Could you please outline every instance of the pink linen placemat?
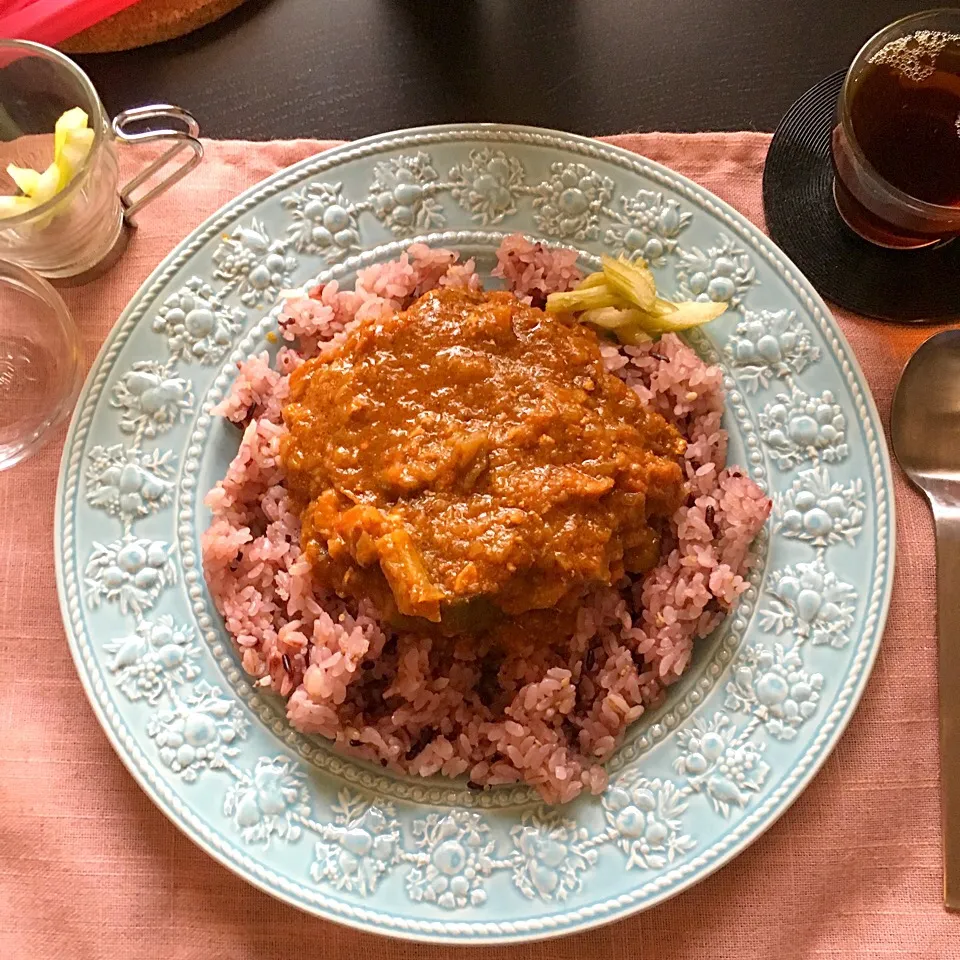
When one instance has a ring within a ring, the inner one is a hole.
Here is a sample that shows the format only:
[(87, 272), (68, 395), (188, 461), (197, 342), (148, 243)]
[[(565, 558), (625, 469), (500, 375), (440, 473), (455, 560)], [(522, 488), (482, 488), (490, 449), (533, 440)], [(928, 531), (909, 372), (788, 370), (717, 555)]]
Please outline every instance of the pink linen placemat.
[[(127, 773), (98, 726), (76, 676), (60, 620), (53, 566), (53, 513), (62, 431), (35, 459), (0, 477), (0, 959), (133, 960), (320, 958), (324, 960), (440, 960), (454, 954), (450, 948), (389, 941), (306, 916), (244, 883), (199, 850), (162, 816)], [(936, 655), (932, 526), (925, 505), (897, 471), (898, 555), (893, 604), (876, 670), (846, 735), (805, 794), (768, 833), (741, 856), (700, 885), (642, 915), (580, 935), (535, 944), (470, 951), (477, 958), (684, 960), (777, 960), (960, 957), (960, 917), (944, 914), (940, 904)], [(81, 329), (88, 365), (120, 311), (157, 263), (182, 237), (233, 196), (273, 172), (332, 144), (312, 141), (270, 143), (208, 142), (201, 168), (147, 210), (125, 256), (108, 276), (64, 296)], [(769, 134), (641, 134), (608, 138), (690, 176), (762, 226), (761, 175)], [(885, 424), (899, 370), (932, 329), (894, 327), (835, 311), (865, 371)]]

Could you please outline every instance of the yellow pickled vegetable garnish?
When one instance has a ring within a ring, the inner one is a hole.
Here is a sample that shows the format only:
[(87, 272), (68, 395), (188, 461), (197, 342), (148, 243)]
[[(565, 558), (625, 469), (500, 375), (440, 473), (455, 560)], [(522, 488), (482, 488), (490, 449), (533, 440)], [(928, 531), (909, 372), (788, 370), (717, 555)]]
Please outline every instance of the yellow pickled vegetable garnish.
[(17, 166), (11, 163), (7, 167), (7, 172), (21, 191), (27, 198), (38, 190), (41, 174), (31, 168), (25, 168)]
[(616, 330), (631, 323), (638, 324), (642, 322), (645, 316), (642, 312), (635, 308), (607, 307), (585, 311), (576, 318), (581, 322), (608, 330)]
[(31, 188), (23, 199), (28, 199), (33, 207), (38, 206), (53, 198), (60, 188), (60, 172), (56, 164), (51, 164), (41, 173), (32, 170), (24, 171), (35, 176), (21, 179), (29, 180)]
[(26, 196), (0, 196), (0, 218), (4, 218), (18, 216), (29, 211), (35, 205), (31, 198)]
[(94, 131), (88, 127), (83, 129), (68, 132), (59, 156), (55, 161), (60, 173), (60, 180), (59, 189), (65, 187), (73, 178), (88, 155), (94, 141)]
[(727, 307), (727, 302), (712, 302), (688, 301), (673, 303), (658, 298), (655, 309), (649, 316), (645, 329), (652, 333), (678, 332), (690, 329), (712, 321), (724, 313)]
[(74, 132), (88, 128), (88, 116), (81, 108), (77, 107), (66, 111), (59, 117), (55, 124), (54, 143), (54, 155), (55, 161), (62, 151), (66, 140), (69, 133)]
[(0, 197), (0, 218), (19, 216), (53, 199), (57, 193), (67, 186), (79, 170), (91, 149), (95, 138), (95, 131), (87, 126), (88, 120), (87, 114), (81, 108), (74, 108), (63, 113), (54, 126), (54, 161), (42, 172), (12, 164), (7, 166), (7, 173), (21, 191), (22, 196), (10, 197)]
[(604, 282), (590, 287), (579, 287), (573, 291), (557, 292), (548, 295), (546, 303), (546, 311), (552, 313), (570, 313), (607, 307), (628, 306), (624, 299), (609, 288)]
[(651, 310), (654, 306), (656, 298), (656, 288), (653, 275), (643, 262), (632, 263), (623, 258), (617, 260), (605, 255), (601, 259), (603, 274), (607, 285), (629, 302), (646, 311)]
[(680, 332), (708, 323), (722, 314), (727, 308), (726, 302), (671, 302), (658, 296), (653, 275), (644, 261), (629, 262), (623, 258), (617, 260), (603, 255), (602, 260), (603, 270), (590, 274), (582, 280), (575, 290), (548, 295), (546, 309), (550, 313), (573, 313), (578, 321), (614, 334), (622, 344), (635, 345), (646, 342), (668, 332)]
[(615, 331), (618, 339), (621, 344), (635, 346), (649, 342), (654, 338), (643, 328), (642, 324), (631, 321), (621, 326)]
[(577, 285), (576, 290), (581, 290), (603, 285), (607, 282), (603, 272), (595, 272), (587, 276)]

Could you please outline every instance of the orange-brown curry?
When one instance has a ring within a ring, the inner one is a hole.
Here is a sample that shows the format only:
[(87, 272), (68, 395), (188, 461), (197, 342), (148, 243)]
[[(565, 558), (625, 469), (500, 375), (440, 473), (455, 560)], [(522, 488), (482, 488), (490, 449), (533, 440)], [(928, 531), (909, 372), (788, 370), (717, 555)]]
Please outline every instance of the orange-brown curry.
[(683, 438), (618, 378), (604, 369), (595, 332), (524, 305), (509, 293), (478, 294), (451, 290), (430, 292), (398, 316), (360, 323), (342, 344), (305, 363), (292, 375), (283, 458), (290, 488), (302, 505), (302, 542), (320, 583), (343, 596), (371, 598), (389, 618), (419, 617), (460, 630), (458, 612), (479, 604), (501, 616), (552, 607), (579, 595), (591, 584), (616, 582), (625, 572), (643, 572), (659, 559), (659, 520), (677, 509), (683, 494)]

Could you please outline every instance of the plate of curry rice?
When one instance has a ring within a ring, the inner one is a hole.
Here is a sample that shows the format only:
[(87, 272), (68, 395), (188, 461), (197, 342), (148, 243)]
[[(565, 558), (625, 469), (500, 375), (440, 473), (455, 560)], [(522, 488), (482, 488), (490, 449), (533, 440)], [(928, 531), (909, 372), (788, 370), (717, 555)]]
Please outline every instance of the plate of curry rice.
[(560, 935), (630, 915), (688, 888), (744, 849), (781, 815), (825, 761), (857, 705), (878, 650), (892, 582), (894, 524), (889, 462), (869, 390), (833, 318), (806, 280), (758, 229), (707, 191), (647, 159), (586, 138), (520, 126), (456, 125), (390, 133), (327, 151), (278, 173), (232, 201), (169, 254), (120, 317), (90, 374), (69, 431), (58, 489), (56, 562), (64, 620), (83, 686), (122, 760), (165, 814), (210, 854), (250, 882), (303, 910), (360, 928), (410, 939), (487, 943)]

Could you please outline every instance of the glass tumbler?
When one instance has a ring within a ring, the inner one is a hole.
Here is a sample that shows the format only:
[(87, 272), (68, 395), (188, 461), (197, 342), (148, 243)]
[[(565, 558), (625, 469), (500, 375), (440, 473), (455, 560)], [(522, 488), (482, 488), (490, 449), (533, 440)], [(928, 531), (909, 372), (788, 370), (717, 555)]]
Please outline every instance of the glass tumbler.
[[(197, 122), (184, 110), (162, 104), (122, 112), (111, 124), (90, 80), (69, 58), (46, 46), (26, 41), (0, 40), (0, 194), (17, 195), (16, 186), (5, 170), (10, 163), (43, 171), (53, 160), (55, 122), (65, 111), (80, 106), (95, 134), (91, 148), (70, 181), (52, 199), (19, 216), (0, 219), (0, 255), (59, 283), (79, 284), (102, 272), (118, 258), (126, 243), (126, 232), (137, 210), (191, 170), (203, 157)], [(167, 149), (123, 187), (119, 186), (118, 142), (164, 141)], [(131, 194), (183, 151), (187, 152), (187, 159), (134, 201)], [(158, 121), (176, 125), (172, 128), (137, 130), (141, 125)]]
[(862, 47), (848, 70), (839, 99), (838, 122), (832, 133), (835, 201), (840, 215), (857, 234), (876, 245), (898, 249), (920, 248), (960, 235), (960, 9), (936, 9), (908, 16), (880, 30)]
[(37, 451), (50, 436), (54, 428), (70, 414), (80, 388), (82, 355), (77, 330), (61, 297), (49, 283), (19, 265), (0, 260), (0, 470), (10, 467)]

